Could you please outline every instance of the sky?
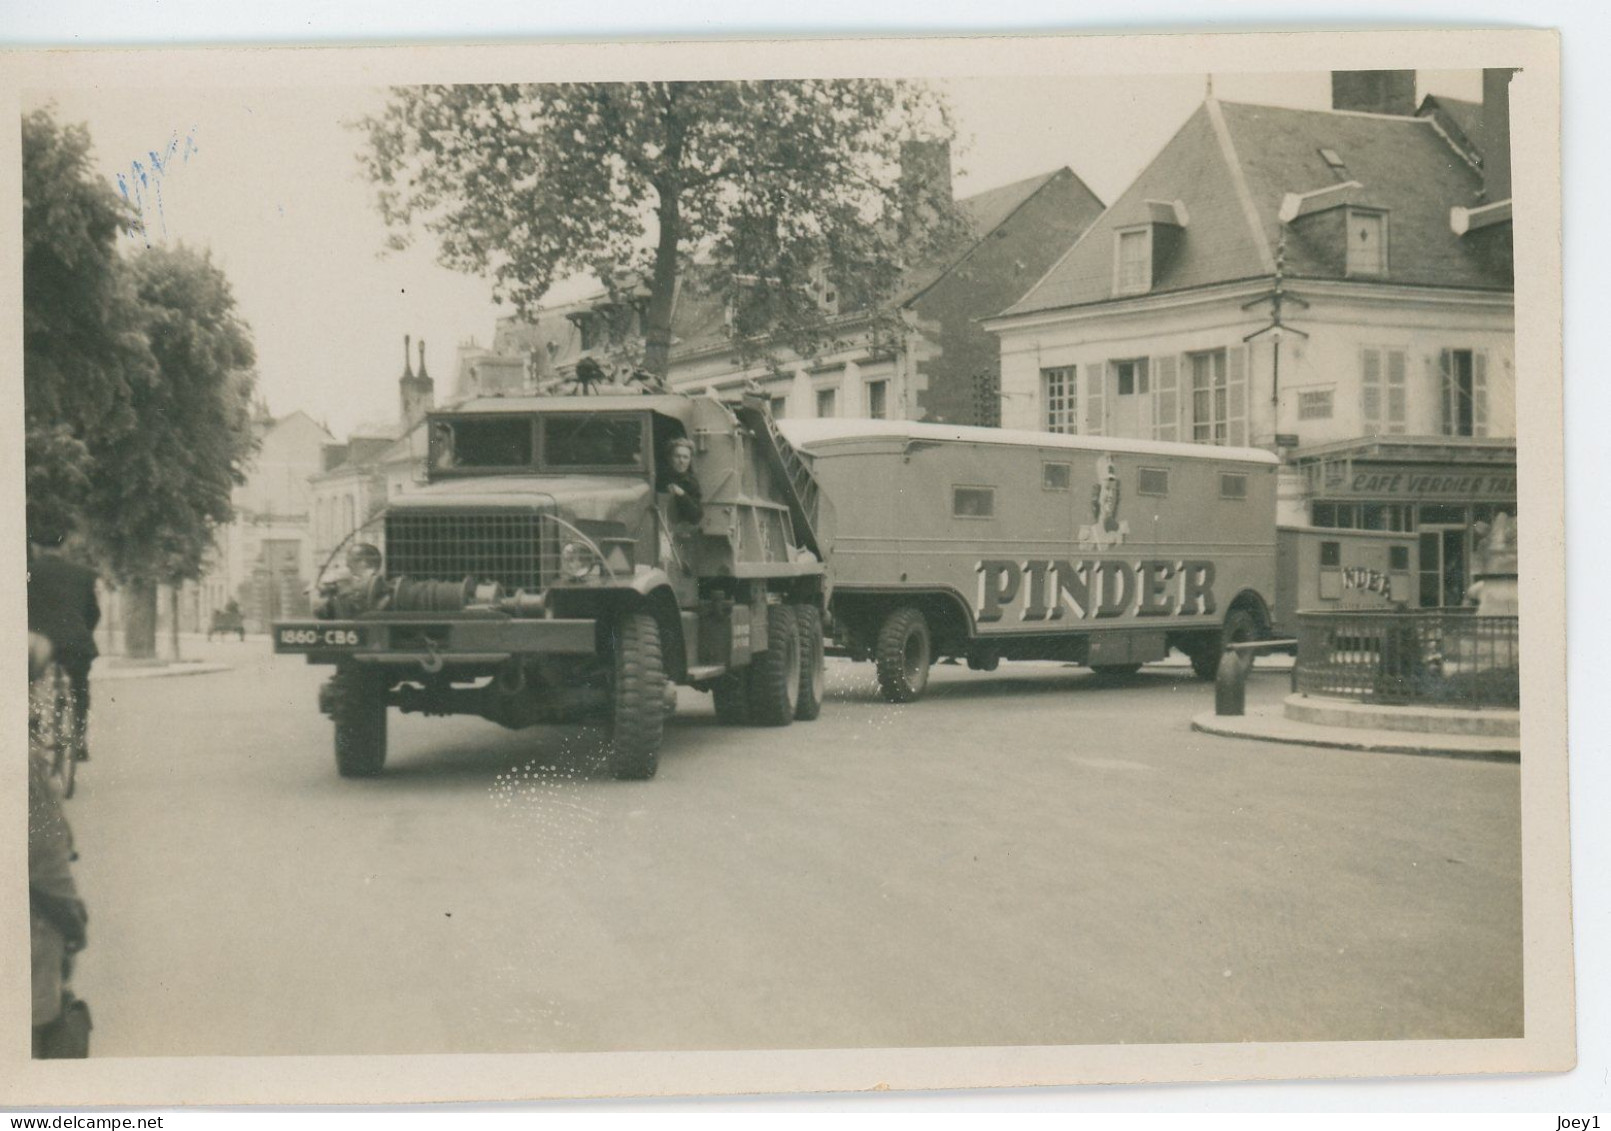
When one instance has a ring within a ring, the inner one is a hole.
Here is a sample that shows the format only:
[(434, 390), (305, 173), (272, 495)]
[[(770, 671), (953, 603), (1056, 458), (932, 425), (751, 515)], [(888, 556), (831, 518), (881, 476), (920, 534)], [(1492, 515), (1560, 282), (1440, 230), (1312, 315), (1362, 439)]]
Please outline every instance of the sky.
[[(42, 92), (30, 104), (52, 103), (59, 120), (87, 124), (101, 175), (140, 208), (146, 231), (125, 239), (131, 253), (147, 240), (206, 248), (228, 277), (256, 344), (261, 392), (275, 416), (303, 409), (341, 437), (362, 426), (396, 418), (405, 334), (426, 343), (426, 361), (440, 396), (452, 392), (459, 343), (490, 343), (497, 318), (508, 312), (493, 303), (489, 282), (442, 268), (426, 232), (405, 252), (386, 252), (386, 232), (356, 158), (363, 134), (352, 125), (384, 104), (382, 89), (300, 87), (276, 89), (85, 89)], [(956, 192), (966, 195), (1069, 165), (1103, 201), (1113, 201), (1206, 96), (1209, 75), (982, 78), (936, 81), (954, 111)], [(1213, 93), (1222, 100), (1318, 108), (1329, 106), (1329, 74), (1213, 75)], [(1480, 73), (1422, 72), (1419, 91), (1480, 100)], [(586, 285), (561, 285), (574, 298)]]

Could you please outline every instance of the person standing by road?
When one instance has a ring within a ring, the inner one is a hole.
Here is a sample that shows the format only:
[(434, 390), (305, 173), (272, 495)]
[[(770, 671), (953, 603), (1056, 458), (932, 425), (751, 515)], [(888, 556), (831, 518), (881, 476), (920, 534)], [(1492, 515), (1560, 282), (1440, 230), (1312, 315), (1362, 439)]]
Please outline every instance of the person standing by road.
[[(74, 955), (85, 946), (87, 916), (70, 871), (74, 855), (71, 833), (51, 777), (50, 756), (30, 727), (28, 807), (29, 877), (33, 1055), (37, 1058), (74, 1058), (88, 1056), (90, 1021), (87, 1007), (67, 987)], [(43, 678), (53, 658), (49, 641), (39, 634), (29, 634), (29, 683)]]
[(93, 633), (101, 617), (95, 590), (97, 575), (91, 568), (69, 561), (60, 554), (66, 536), (60, 528), (41, 526), (32, 531), (27, 586), (29, 630), (50, 639), (56, 661), (68, 675), (75, 693), (75, 746), (79, 760), (88, 760), (87, 721), (89, 706), (89, 672), (98, 652)]

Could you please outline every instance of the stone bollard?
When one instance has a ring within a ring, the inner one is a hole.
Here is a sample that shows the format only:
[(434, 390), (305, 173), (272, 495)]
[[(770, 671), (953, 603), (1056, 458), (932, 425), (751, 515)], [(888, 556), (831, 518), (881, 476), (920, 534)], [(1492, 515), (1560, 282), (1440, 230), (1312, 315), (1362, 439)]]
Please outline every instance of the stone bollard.
[(1245, 698), (1247, 675), (1251, 665), (1251, 656), (1236, 650), (1227, 649), (1222, 655), (1215, 681), (1215, 712), (1217, 716), (1243, 716), (1245, 712)]

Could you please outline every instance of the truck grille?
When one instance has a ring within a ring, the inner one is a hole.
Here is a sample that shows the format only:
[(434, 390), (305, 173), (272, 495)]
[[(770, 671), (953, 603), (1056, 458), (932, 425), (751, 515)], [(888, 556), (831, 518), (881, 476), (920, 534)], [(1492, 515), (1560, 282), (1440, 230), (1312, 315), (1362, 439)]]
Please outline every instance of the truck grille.
[(552, 529), (541, 516), (528, 514), (393, 514), (386, 518), (387, 575), (421, 580), (460, 581), (466, 577), (500, 583), (507, 592), (522, 589), (534, 592), (545, 587), (557, 566)]

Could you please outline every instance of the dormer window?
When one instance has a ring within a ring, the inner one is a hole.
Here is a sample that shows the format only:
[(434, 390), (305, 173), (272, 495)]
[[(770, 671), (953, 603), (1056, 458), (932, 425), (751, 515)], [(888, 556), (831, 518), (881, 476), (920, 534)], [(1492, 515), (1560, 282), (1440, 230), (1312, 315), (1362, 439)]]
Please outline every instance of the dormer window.
[(1152, 290), (1152, 234), (1151, 225), (1118, 231), (1116, 235), (1115, 264), (1115, 292), (1120, 295), (1142, 294)]
[(1387, 218), (1385, 213), (1351, 208), (1347, 210), (1346, 234), (1347, 238), (1346, 270), (1349, 276), (1381, 276), (1387, 274)]

